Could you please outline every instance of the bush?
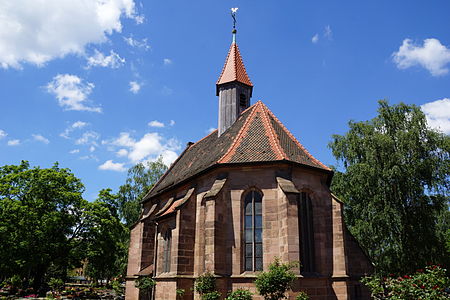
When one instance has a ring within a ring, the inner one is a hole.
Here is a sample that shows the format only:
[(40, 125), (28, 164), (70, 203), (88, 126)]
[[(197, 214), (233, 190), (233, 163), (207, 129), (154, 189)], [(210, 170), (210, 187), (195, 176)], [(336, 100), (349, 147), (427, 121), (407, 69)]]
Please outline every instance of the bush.
[(155, 280), (154, 280), (151, 278), (146, 276), (144, 277), (140, 277), (136, 280), (135, 281), (135, 287), (142, 291), (146, 291), (147, 292), (155, 286), (156, 284)]
[(214, 275), (209, 272), (206, 272), (198, 277), (195, 281), (195, 291), (199, 293), (200, 295), (215, 291), (215, 279)]
[(201, 299), (204, 300), (216, 300), (220, 299), (221, 294), (220, 293), (216, 291), (211, 291), (213, 292), (207, 292), (209, 293), (202, 294)]
[(181, 298), (180, 299), (184, 296), (185, 292), (185, 290), (183, 289), (177, 289), (176, 292), (177, 298)]
[(64, 287), (64, 281), (62, 279), (58, 278), (50, 278), (49, 283), (48, 281), (48, 285), (52, 290), (53, 291), (61, 291)]
[(410, 299), (433, 300), (449, 299), (450, 295), (446, 289), (450, 284), (450, 279), (446, 275), (446, 270), (439, 266), (433, 265), (425, 267), (425, 270), (417, 270), (415, 274), (398, 277), (392, 274), (388, 277), (380, 277), (376, 276), (366, 277), (361, 280), (369, 289), (372, 295), (372, 298), (376, 300), (391, 300)]
[(310, 299), (306, 292), (302, 291), (296, 296), (296, 298), (294, 299), (299, 300), (308, 300)]
[(269, 271), (260, 273), (257, 278), (255, 282), (258, 293), (263, 296), (265, 300), (273, 300), (284, 299), (286, 298), (285, 293), (290, 288), (290, 284), (294, 281), (296, 277), (294, 273), (290, 270), (295, 267), (298, 266), (298, 262), (284, 263), (286, 264), (280, 262), (279, 258), (276, 258), (274, 262), (269, 265)]
[(227, 300), (252, 300), (252, 295), (254, 294), (250, 292), (250, 291), (242, 289), (238, 289), (230, 293), (226, 299)]

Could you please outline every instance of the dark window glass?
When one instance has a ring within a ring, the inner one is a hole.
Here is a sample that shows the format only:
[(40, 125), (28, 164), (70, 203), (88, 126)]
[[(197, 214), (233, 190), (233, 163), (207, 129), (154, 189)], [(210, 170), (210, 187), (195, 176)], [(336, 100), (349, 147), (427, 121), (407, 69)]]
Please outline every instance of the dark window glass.
[(244, 227), (245, 233), (244, 237), (245, 241), (245, 271), (257, 271), (262, 270), (263, 259), (262, 256), (262, 195), (256, 191), (251, 191), (246, 195), (244, 204), (245, 210)]
[(240, 105), (242, 108), (246, 108), (247, 104), (247, 100), (245, 94), (240, 94)]
[(170, 261), (171, 241), (171, 230), (167, 230), (164, 235), (163, 248), (163, 272), (169, 272), (170, 270)]
[(301, 192), (299, 200), (298, 207), (300, 234), (300, 241), (301, 243), (300, 252), (301, 250), (300, 257), (302, 263), (301, 270), (303, 272), (315, 272), (315, 260), (314, 241), (313, 218), (313, 211), (312, 202), (310, 197), (306, 192)]

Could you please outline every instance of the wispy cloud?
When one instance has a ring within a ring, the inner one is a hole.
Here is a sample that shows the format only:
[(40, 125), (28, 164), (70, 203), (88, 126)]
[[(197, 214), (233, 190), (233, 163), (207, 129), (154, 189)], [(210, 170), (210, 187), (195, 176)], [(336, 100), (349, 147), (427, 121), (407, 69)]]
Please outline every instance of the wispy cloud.
[(414, 44), (411, 39), (405, 39), (397, 52), (394, 52), (392, 56), (394, 62), (399, 69), (406, 69), (415, 66), (421, 66), (429, 71), (432, 76), (441, 76), (447, 74), (449, 70), (447, 66), (450, 62), (450, 49), (443, 45), (441, 43), (438, 39), (431, 38), (424, 40), (423, 45)]
[(173, 126), (177, 123), (173, 120), (170, 120), (169, 125), (171, 126)]
[(88, 105), (89, 102), (88, 97), (91, 93), (94, 87), (95, 87), (93, 83), (84, 83), (82, 79), (75, 75), (65, 74), (57, 74), (53, 79), (46, 87), (48, 92), (54, 95), (58, 101), (58, 104), (66, 110), (68, 110), (98, 112), (98, 113), (102, 111), (101, 107), (97, 107)]
[(5, 138), (8, 134), (3, 130), (0, 129), (0, 139), (1, 139)]
[(75, 130), (84, 128), (86, 126), (90, 124), (82, 121), (76, 121), (64, 130), (65, 131), (61, 133), (60, 136), (64, 138), (69, 139), (70, 137), (69, 135)]
[(162, 91), (161, 89), (161, 93), (165, 96), (168, 96), (173, 94), (173, 89), (170, 88), (166, 86), (163, 86)]
[(21, 144), (19, 143), (21, 143), (19, 139), (12, 139), (14, 140), (9, 140), (7, 143), (8, 146), (17, 146)]
[(148, 126), (152, 127), (161, 128), (165, 127), (165, 124), (156, 120), (152, 120), (154, 121), (150, 121), (148, 124)]
[(311, 40), (313, 44), (314, 44), (318, 43), (319, 39), (319, 34), (316, 33), (312, 38)]
[(425, 113), (427, 120), (428, 125), (433, 128), (443, 132), (446, 134), (450, 134), (450, 98), (444, 98), (439, 100), (438, 100), (421, 105), (421, 110)]
[(325, 26), (324, 33), (324, 37), (328, 39), (328, 40), (332, 40), (333, 38), (333, 33), (331, 29), (330, 25), (326, 25), (328, 26)]
[(130, 86), (129, 91), (132, 92), (133, 94), (137, 94), (140, 90), (141, 88), (141, 84), (136, 81), (131, 81), (130, 80), (129, 85)]
[(125, 61), (125, 59), (120, 57), (119, 55), (112, 50), (110, 51), (110, 55), (107, 56), (97, 50), (96, 49), (94, 55), (87, 58), (87, 64), (86, 68), (88, 69), (92, 67), (103, 67), (118, 68), (124, 65)]
[(78, 149), (74, 149), (68, 152), (71, 154), (76, 154), (80, 152), (80, 150)]
[(140, 40), (135, 39), (131, 36), (129, 37), (124, 37), (124, 41), (130, 46), (132, 47), (141, 49), (146, 51), (151, 49), (151, 47), (152, 46), (148, 45), (148, 39), (146, 38), (144, 38)]
[(168, 58), (164, 58), (163, 61), (164, 65), (167, 65), (165, 66), (170, 65), (174, 62), (172, 60)]
[(36, 141), (41, 142), (45, 144), (49, 144), (51, 142), (48, 139), (43, 136), (39, 134), (32, 134), (33, 139)]
[(85, 131), (80, 138), (75, 141), (75, 144), (80, 145), (87, 145), (96, 146), (98, 145), (97, 141), (99, 140), (100, 136), (100, 134), (94, 131)]

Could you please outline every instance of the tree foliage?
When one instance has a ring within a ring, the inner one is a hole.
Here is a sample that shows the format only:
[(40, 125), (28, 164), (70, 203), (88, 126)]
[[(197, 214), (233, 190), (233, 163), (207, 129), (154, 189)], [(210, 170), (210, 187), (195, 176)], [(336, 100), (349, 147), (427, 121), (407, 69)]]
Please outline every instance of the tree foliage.
[(118, 209), (121, 217), (128, 227), (134, 224), (139, 219), (141, 208), (140, 202), (142, 199), (165, 172), (167, 168), (162, 161), (162, 158), (159, 159), (153, 162), (147, 162), (147, 164), (139, 163), (128, 170), (128, 174), (125, 185), (120, 186), (117, 196)]
[(379, 101), (378, 117), (369, 121), (349, 123), (350, 130), (344, 135), (334, 135), (330, 146), (336, 159), (342, 163), (343, 172), (336, 171), (332, 189), (346, 204), (345, 209), (346, 222), (350, 230), (367, 252), (379, 272), (408, 272), (425, 265), (427, 261), (442, 262), (445, 258), (443, 235), (440, 231), (448, 229), (447, 225), (439, 225), (439, 216), (448, 210), (450, 155), (450, 138), (427, 127), (426, 118), (418, 106), (401, 104), (391, 106), (385, 101)]
[(279, 258), (276, 258), (274, 262), (269, 265), (269, 271), (265, 272), (261, 272), (258, 276), (255, 282), (258, 293), (263, 296), (265, 300), (273, 300), (284, 299), (286, 298), (285, 294), (290, 288), (291, 283), (295, 280), (296, 275), (290, 270), (299, 264), (294, 262), (288, 263), (284, 263), (280, 262)]
[(35, 287), (40, 287), (44, 282), (52, 277), (59, 278), (65, 276), (69, 265), (74, 262), (72, 259), (80, 244), (80, 239), (86, 230), (83, 213), (87, 203), (81, 196), (85, 186), (67, 169), (60, 169), (57, 163), (51, 168), (43, 169), (36, 167), (31, 169), (28, 162), (22, 161), (20, 165), (7, 165), (0, 168), (0, 279), (17, 275)]
[(86, 217), (89, 221), (89, 229), (86, 235), (86, 257), (88, 262), (87, 267), (87, 274), (95, 280), (104, 279), (109, 280), (115, 277), (119, 277), (125, 273), (128, 244), (128, 237), (129, 233), (128, 229), (120, 220), (114, 200), (116, 196), (112, 194), (110, 189), (100, 191), (98, 199), (93, 202), (88, 204), (88, 208), (86, 211)]

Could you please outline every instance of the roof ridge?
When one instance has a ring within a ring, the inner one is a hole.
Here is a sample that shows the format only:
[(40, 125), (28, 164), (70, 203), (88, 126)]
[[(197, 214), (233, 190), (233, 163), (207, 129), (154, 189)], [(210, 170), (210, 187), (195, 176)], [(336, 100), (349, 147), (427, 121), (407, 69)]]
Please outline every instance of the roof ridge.
[[(246, 70), (243, 60), (242, 56), (240, 54), (239, 48), (236, 42), (236, 50), (238, 55), (241, 62), (240, 67), (241, 65), (245, 76), (244, 76), (249, 82), (251, 87), (253, 84)], [(237, 67), (236, 69), (236, 79), (237, 77)]]
[[(278, 136), (275, 132), (273, 126), (271, 126), (270, 121), (268, 118), (268, 111), (270, 111), (266, 105), (261, 101), (260, 100), (262, 108), (264, 112), (263, 117), (266, 120), (262, 122), (264, 123), (268, 126), (269, 135), (270, 134), (272, 138), (269, 137), (269, 140), (272, 140), (274, 145), (275, 145), (276, 151), (273, 151), (278, 154), (278, 159), (287, 159), (287, 155), (286, 154), (282, 149), (280, 143), (279, 145), (279, 140)], [(272, 142), (271, 145), (272, 147)]]
[(309, 153), (309, 152), (295, 137), (284, 125), (270, 110), (269, 108), (268, 111), (268, 112), (271, 116), (281, 127), (287, 134), (305, 153), (308, 157), (321, 166), (327, 170), (331, 171), (331, 169), (325, 165)]
[(216, 84), (220, 84), (219, 83), (225, 71), (227, 64), (229, 58), (231, 53), (231, 47), (230, 50), (228, 52), (226, 59), (219, 77), (216, 83)]
[(238, 146), (237, 143), (241, 138), (241, 137), (248, 126), (250, 122), (254, 117), (256, 110), (257, 106), (260, 101), (258, 101), (258, 102), (248, 108), (253, 108), (253, 110), (247, 118), (243, 125), (236, 136), (236, 137), (226, 153), (220, 158), (217, 161), (217, 163), (224, 163), (229, 161), (231, 154), (232, 150), (236, 147)]

